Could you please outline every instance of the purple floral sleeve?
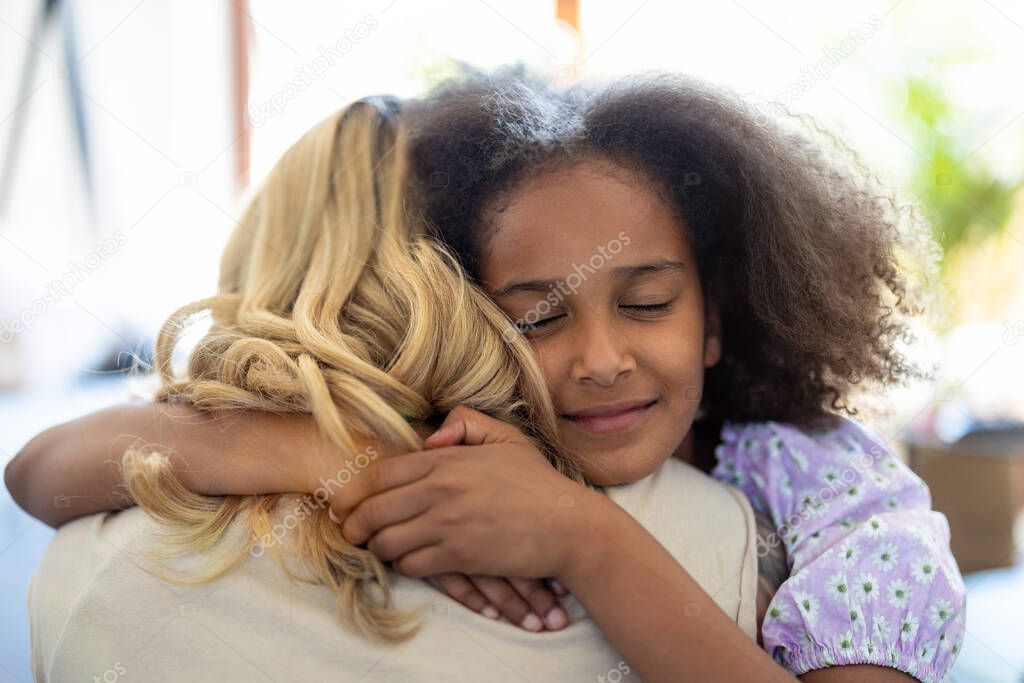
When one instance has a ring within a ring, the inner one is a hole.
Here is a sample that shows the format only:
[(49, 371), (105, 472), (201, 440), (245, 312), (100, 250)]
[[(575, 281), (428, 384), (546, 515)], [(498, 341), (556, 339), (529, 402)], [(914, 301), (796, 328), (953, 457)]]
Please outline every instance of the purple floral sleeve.
[(783, 423), (725, 423), (714, 476), (743, 490), (756, 510), (771, 517), (778, 534), (759, 542), (784, 544), (791, 572), (769, 605), (762, 629), (764, 649), (796, 676), (817, 668), (848, 664), (873, 664), (893, 667), (925, 682), (942, 681), (959, 652), (964, 633), (965, 587), (949, 548), (949, 526), (943, 514), (933, 511), (927, 485), (894, 456), (883, 440), (855, 421), (843, 417), (840, 426), (830, 431), (807, 432)]

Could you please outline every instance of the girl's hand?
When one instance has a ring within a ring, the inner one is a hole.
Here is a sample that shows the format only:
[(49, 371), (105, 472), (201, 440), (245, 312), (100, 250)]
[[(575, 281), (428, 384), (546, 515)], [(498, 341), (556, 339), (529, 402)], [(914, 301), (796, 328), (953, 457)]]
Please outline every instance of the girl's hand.
[[(344, 517), (342, 531), (347, 540), (356, 545), (364, 544), (383, 561), (391, 561), (395, 570), (408, 576), (419, 577), (454, 572), (530, 578), (561, 577), (591, 528), (576, 506), (594, 492), (561, 476), (523, 434), (512, 426), (461, 405), (451, 412), (441, 428), (427, 440), (427, 446), (450, 439), (470, 445), (441, 447), (387, 458), (366, 469), (357, 487), (346, 487), (331, 505), (337, 516)], [(358, 500), (353, 500), (354, 489), (359, 489)]]
[(559, 630), (568, 624), (568, 615), (557, 599), (556, 595), (564, 595), (568, 592), (555, 581), (551, 587), (545, 582), (535, 579), (523, 579), (453, 573), (446, 573), (428, 578), (448, 595), (465, 606), (492, 619), (503, 616), (511, 622), (529, 631), (536, 632), (544, 629)]
[[(546, 627), (551, 630), (559, 630), (568, 624), (568, 615), (555, 596), (568, 595), (567, 590), (556, 581), (550, 583), (536, 579), (524, 579), (462, 574), (453, 572), (430, 577), (433, 582), (450, 597), (476, 612), (493, 619), (503, 616), (510, 622), (535, 633)], [(439, 429), (434, 435), (424, 434), (432, 449), (460, 444), (454, 429), (444, 430)]]

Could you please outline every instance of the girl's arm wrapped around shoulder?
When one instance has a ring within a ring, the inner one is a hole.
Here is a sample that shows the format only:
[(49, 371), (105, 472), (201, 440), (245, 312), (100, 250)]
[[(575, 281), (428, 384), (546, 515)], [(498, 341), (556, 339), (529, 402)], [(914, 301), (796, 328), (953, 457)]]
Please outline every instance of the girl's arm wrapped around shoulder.
[(201, 411), (188, 404), (133, 401), (103, 409), (43, 431), (28, 442), (5, 468), (5, 483), (15, 501), (28, 513), (54, 528), (83, 515), (124, 508), (134, 504), (123, 484), (120, 459), (128, 449), (154, 449), (166, 454), (184, 487), (199, 494), (216, 495), (271, 493), (312, 490), (314, 474), (336, 459), (332, 446), (319, 433), (311, 416), (303, 414), (282, 415), (253, 411)]

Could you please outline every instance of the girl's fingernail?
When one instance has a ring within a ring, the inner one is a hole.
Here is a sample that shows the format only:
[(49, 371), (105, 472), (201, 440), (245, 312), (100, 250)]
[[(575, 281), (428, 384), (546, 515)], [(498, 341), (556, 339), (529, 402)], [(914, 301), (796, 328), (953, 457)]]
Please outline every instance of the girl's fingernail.
[(492, 604), (487, 604), (482, 610), (482, 614), (487, 617), (491, 619), (498, 619), (500, 615), (496, 608)]
[(555, 630), (563, 628), (567, 623), (567, 615), (564, 610), (559, 607), (555, 607), (549, 610), (544, 620), (549, 629)]
[(543, 623), (538, 615), (531, 612), (521, 621), (521, 627), (529, 631), (536, 632), (542, 629)]
[(564, 595), (568, 593), (567, 589), (556, 579), (549, 579), (549, 585), (554, 593), (560, 596)]

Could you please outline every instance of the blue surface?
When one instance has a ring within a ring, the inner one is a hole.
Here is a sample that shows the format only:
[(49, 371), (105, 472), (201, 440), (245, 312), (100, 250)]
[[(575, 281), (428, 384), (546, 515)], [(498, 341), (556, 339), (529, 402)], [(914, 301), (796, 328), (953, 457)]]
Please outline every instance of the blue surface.
[[(0, 683), (32, 681), (30, 662), (30, 644), (27, 607), (27, 590), (32, 575), (54, 533), (53, 529), (27, 515), (14, 502), (5, 487), (0, 492), (0, 574), (3, 591), (0, 618)], [(128, 400), (130, 394), (126, 384), (118, 379), (107, 380), (97, 379), (86, 385), (52, 388), (46, 391), (0, 394), (0, 464), (5, 465), (32, 436), (50, 426), (101, 408)]]

